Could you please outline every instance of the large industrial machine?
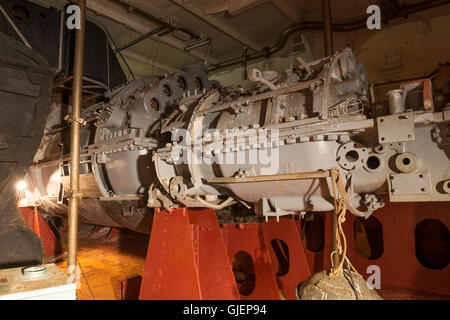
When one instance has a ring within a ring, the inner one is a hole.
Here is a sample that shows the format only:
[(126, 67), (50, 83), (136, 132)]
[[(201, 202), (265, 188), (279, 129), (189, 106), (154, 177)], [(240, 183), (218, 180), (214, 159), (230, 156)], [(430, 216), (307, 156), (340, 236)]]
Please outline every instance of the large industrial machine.
[[(107, 95), (108, 100), (85, 109), (82, 115), (86, 122), (81, 133), (82, 148), (80, 172), (82, 198), (80, 208), (80, 221), (87, 223), (119, 227), (126, 227), (142, 233), (150, 233), (152, 214), (145, 202), (149, 187), (157, 178), (152, 160), (152, 153), (161, 143), (161, 124), (178, 106), (178, 102), (184, 97), (200, 97), (212, 88), (218, 87), (218, 83), (207, 79), (206, 70), (193, 65), (182, 72), (168, 74), (165, 78), (152, 77), (144, 78), (110, 91)], [(67, 204), (65, 196), (69, 189), (69, 139), (64, 139), (61, 131), (45, 136), (28, 174), (33, 192), (27, 196), (27, 201), (35, 202), (41, 206), (43, 211), (58, 216), (67, 216)], [(51, 126), (57, 125), (61, 118), (62, 105), (55, 105), (47, 121), (47, 128), (51, 133)]]
[[(80, 31), (70, 31), (64, 26), (65, 12), (10, 0), (1, 8), (0, 31), (0, 67), (7, 80), (0, 83), (0, 102), (3, 114), (0, 138), (1, 165), (0, 268), (40, 264), (47, 253), (45, 235), (53, 235), (54, 217), (69, 218), (69, 245), (68, 274), (73, 275), (77, 245), (77, 221), (96, 225), (125, 228), (151, 235), (139, 298), (144, 299), (176, 298), (183, 299), (379, 299), (358, 270), (381, 266), (383, 284), (450, 295), (449, 285), (440, 280), (449, 276), (448, 205), (450, 198), (450, 85), (447, 74), (397, 82), (386, 91), (385, 99), (375, 99), (374, 86), (369, 86), (364, 66), (355, 59), (351, 47), (332, 53), (332, 28), (329, 1), (323, 1), (325, 51), (328, 56), (311, 62), (297, 56), (297, 62), (282, 72), (252, 69), (246, 75), (254, 84), (250, 89), (239, 86), (223, 87), (218, 81), (210, 80), (206, 66), (191, 65), (163, 76), (151, 76), (124, 83), (125, 76), (115, 54), (121, 57), (132, 78), (133, 73), (120, 51), (166, 28), (171, 32), (176, 28), (144, 13), (144, 17), (164, 25), (118, 49), (105, 27), (90, 22)], [(47, 36), (33, 32), (39, 17), (48, 19), (45, 28)], [(245, 48), (243, 60), (246, 73), (248, 61), (262, 57), (261, 52), (248, 55)], [(296, 30), (298, 26), (283, 32), (287, 38)], [(266, 47), (263, 51), (267, 59), (273, 50)], [(83, 72), (83, 42), (87, 45)], [(401, 263), (408, 263), (408, 271), (398, 268)], [(50, 229), (39, 212), (53, 225)], [(41, 235), (39, 224), (47, 226)], [(21, 31), (14, 22), (23, 23)], [(16, 206), (22, 207), (23, 219)], [(275, 49), (284, 47), (281, 40)]]
[[(435, 110), (430, 78), (403, 84), (400, 89), (388, 92), (389, 104), (374, 118), (368, 106), (368, 85), (364, 67), (356, 62), (351, 50), (347, 47), (330, 57), (307, 63), (302, 60), (283, 74), (252, 69), (249, 76), (257, 84), (252, 92), (239, 88), (223, 88), (217, 83), (208, 80), (205, 71), (197, 67), (186, 68), (185, 72), (169, 74), (161, 79), (150, 77), (133, 82), (108, 93), (108, 101), (88, 107), (82, 114), (86, 122), (82, 132), (81, 192), (83, 196), (80, 217), (85, 222), (103, 225), (127, 227), (143, 233), (150, 233), (151, 211), (146, 207), (206, 207), (220, 211), (234, 205), (240, 206), (256, 218), (329, 211), (334, 209), (333, 191), (329, 170), (336, 167), (341, 173), (346, 192), (345, 204), (353, 215), (367, 218), (377, 209), (384, 206), (383, 194), (389, 195), (390, 202), (413, 202), (446, 201), (450, 199), (448, 124), (450, 112), (447, 108)], [(34, 164), (29, 170), (29, 177), (40, 202), (50, 214), (65, 215), (64, 192), (68, 189), (68, 142), (59, 133), (45, 136)], [(58, 142), (63, 144), (57, 159), (48, 160)]]

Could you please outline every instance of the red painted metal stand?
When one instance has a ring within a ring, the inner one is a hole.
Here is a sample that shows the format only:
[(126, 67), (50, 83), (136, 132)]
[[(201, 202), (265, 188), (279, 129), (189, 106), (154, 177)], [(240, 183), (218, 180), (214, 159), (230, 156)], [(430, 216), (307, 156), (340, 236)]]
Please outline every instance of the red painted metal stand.
[(437, 270), (430, 269), (422, 265), (416, 257), (415, 236), (415, 228), (422, 221), (426, 219), (436, 219), (450, 227), (449, 207), (448, 203), (391, 203), (373, 214), (381, 222), (383, 233), (383, 242), (384, 252), (378, 259), (368, 260), (357, 253), (353, 233), (353, 227), (356, 217), (350, 214), (344, 229), (347, 235), (349, 251), (348, 255), (354, 265), (359, 267), (360, 272), (364, 275), (369, 265), (379, 265), (381, 270), (381, 286), (397, 287), (450, 295), (450, 266)]
[[(368, 265), (376, 265), (380, 267), (381, 275), (381, 289), (385, 288), (392, 291), (406, 289), (423, 292), (426, 296), (426, 292), (445, 295), (450, 295), (450, 264), (442, 269), (431, 269), (424, 266), (419, 262), (416, 256), (415, 235), (416, 226), (425, 219), (436, 219), (443, 223), (449, 229), (450, 225), (449, 204), (445, 203), (387, 203), (385, 207), (376, 211), (373, 216), (381, 223), (384, 251), (378, 259), (367, 259), (359, 254), (356, 249), (354, 233), (354, 222), (358, 218), (347, 212), (346, 221), (343, 225), (348, 245), (347, 255), (357, 270), (367, 279), (371, 275), (366, 273)], [(319, 252), (306, 251), (306, 256), (312, 271), (315, 272), (330, 268), (330, 257), (329, 253), (331, 249), (330, 238), (331, 219), (329, 213), (320, 213), (324, 221), (324, 233), (325, 243), (323, 249)]]
[(145, 268), (141, 286), (140, 299), (239, 299), (239, 293), (234, 278), (230, 262), (227, 257), (216, 215), (214, 210), (206, 209), (189, 209), (181, 208), (168, 211), (156, 209), (148, 248)]
[(19, 207), (20, 210), (23, 216), (27, 223), (30, 227), (40, 238), (43, 244), (44, 250), (44, 258), (50, 258), (55, 257), (62, 253), (62, 247), (60, 242), (58, 238), (45, 220), (39, 212), (35, 206), (34, 208), (28, 207)]
[(138, 275), (131, 275), (133, 276), (124, 277), (117, 279), (116, 284), (116, 288), (115, 292), (117, 299), (122, 300), (138, 300), (142, 281), (142, 276)]
[[(280, 294), (278, 290), (276, 279), (273, 271), (270, 257), (264, 241), (263, 232), (260, 224), (243, 224), (233, 225), (223, 225), (222, 230), (223, 237), (228, 253), (230, 261), (233, 261), (233, 257), (239, 252), (243, 251), (249, 254), (253, 262), (254, 276), (254, 287), (250, 294), (246, 296), (242, 294), (241, 298), (245, 300), (276, 300), (280, 299)], [(246, 285), (245, 281), (242, 285)]]
[[(296, 299), (295, 293), (295, 289), (298, 284), (310, 276), (309, 267), (304, 252), (298, 227), (293, 218), (281, 218), (278, 223), (274, 218), (265, 223), (256, 224), (224, 225), (221, 229), (231, 262), (238, 252), (243, 251), (249, 254), (253, 261), (255, 283), (253, 291), (248, 296), (242, 296), (242, 299), (278, 299), (282, 298), (289, 299)], [(281, 241), (287, 249), (286, 252), (278, 252), (285, 255), (285, 259), (288, 264), (288, 271), (282, 274), (277, 274), (280, 268), (280, 264), (271, 241)]]
[[(278, 223), (274, 218), (265, 223), (245, 224), (229, 224), (219, 227), (215, 211), (210, 209), (191, 209), (181, 208), (169, 210), (156, 209), (139, 296), (140, 299), (286, 299), (295, 299), (295, 289), (298, 284), (310, 276), (310, 272), (303, 248), (298, 226), (293, 218), (282, 218)], [(236, 283), (231, 263), (238, 252), (246, 252), (251, 259), (252, 273), (244, 275), (253, 278), (250, 292), (239, 294), (238, 288), (241, 289), (250, 283)], [(284, 262), (288, 264), (287, 270), (281, 274), (277, 274), (281, 266), (277, 256), (273, 242), (283, 243)], [(117, 282), (119, 295), (124, 297), (128, 279)]]
[(272, 271), (276, 274), (279, 269), (279, 264), (271, 241), (280, 240), (284, 242), (288, 249), (287, 253), (288, 267), (287, 273), (276, 276), (278, 286), (283, 293), (286, 299), (293, 300), (297, 299), (295, 292), (297, 285), (301, 282), (305, 280), (311, 275), (310, 271), (303, 248), (301, 236), (299, 229), (293, 218), (280, 218), (279, 223), (274, 218), (262, 224), (262, 227), (265, 243), (268, 248), (272, 263)]

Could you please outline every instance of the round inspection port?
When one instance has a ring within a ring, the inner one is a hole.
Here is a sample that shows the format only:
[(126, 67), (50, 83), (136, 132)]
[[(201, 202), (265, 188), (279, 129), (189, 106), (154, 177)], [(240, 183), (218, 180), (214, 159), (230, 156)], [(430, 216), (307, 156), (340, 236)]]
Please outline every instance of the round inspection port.
[(414, 154), (407, 152), (400, 154), (396, 157), (395, 161), (395, 165), (398, 170), (403, 173), (410, 173), (414, 171), (418, 168), (418, 160), (417, 158)]
[(448, 181), (444, 181), (443, 184), (443, 189), (445, 193), (450, 194), (450, 180), (446, 180)]
[(345, 154), (345, 156), (346, 160), (350, 162), (354, 162), (358, 161), (359, 157), (359, 155), (357, 151), (353, 150), (349, 151)]
[(384, 161), (377, 156), (375, 155), (370, 155), (368, 158), (364, 167), (367, 171), (371, 172), (375, 172), (379, 170), (382, 166)]
[(157, 99), (153, 98), (152, 100), (151, 98), (151, 108), (156, 111), (160, 110), (159, 109), (159, 101)]
[(183, 91), (186, 90), (187, 86), (186, 81), (183, 77), (179, 76), (177, 79), (177, 84)]
[(201, 79), (198, 77), (196, 77), (195, 80), (195, 87), (197, 90), (201, 90), (203, 89), (203, 85)]
[(168, 86), (170, 85), (165, 84), (167, 85), (163, 85), (162, 90), (165, 96), (166, 95), (168, 97), (170, 97), (172, 95), (172, 91), (170, 87)]
[(369, 150), (362, 144), (353, 141), (345, 144), (340, 147), (337, 152), (336, 156), (336, 160), (343, 169), (348, 170), (355, 170), (363, 167), (367, 160)]

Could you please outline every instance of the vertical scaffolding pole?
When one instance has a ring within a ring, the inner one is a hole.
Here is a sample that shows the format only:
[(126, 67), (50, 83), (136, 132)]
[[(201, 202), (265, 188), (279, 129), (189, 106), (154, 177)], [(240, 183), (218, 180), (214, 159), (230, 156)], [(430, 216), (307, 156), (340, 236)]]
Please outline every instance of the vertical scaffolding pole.
[(70, 186), (69, 211), (68, 246), (67, 274), (73, 275), (76, 269), (77, 253), (78, 210), (79, 196), (79, 176), (80, 154), (80, 116), (82, 100), (82, 85), (83, 69), (84, 49), (85, 27), (85, 16), (86, 0), (79, 0), (78, 5), (80, 9), (80, 29), (76, 30), (73, 76), (73, 84), (71, 130), (70, 171)]

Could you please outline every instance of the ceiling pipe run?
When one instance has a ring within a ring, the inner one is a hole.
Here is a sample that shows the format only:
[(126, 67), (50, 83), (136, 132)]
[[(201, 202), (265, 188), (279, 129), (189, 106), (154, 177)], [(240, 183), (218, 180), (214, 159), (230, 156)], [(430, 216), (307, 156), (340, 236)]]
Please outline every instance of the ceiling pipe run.
[[(257, 52), (247, 55), (247, 62), (262, 58), (268, 58), (283, 49), (291, 35), (297, 32), (313, 30), (320, 31), (324, 31), (324, 24), (321, 22), (306, 21), (306, 22), (297, 23), (283, 30), (277, 42), (274, 46), (265, 48)], [(390, 20), (403, 17), (407, 19), (409, 15), (446, 4), (450, 4), (450, 0), (429, 0), (407, 6), (404, 6), (400, 11), (390, 17)], [(368, 27), (366, 26), (367, 16), (348, 23), (331, 23), (331, 30), (334, 32), (348, 32)], [(235, 65), (242, 64), (244, 60), (244, 57), (238, 57), (215, 64), (209, 67), (209, 72)]]
[(154, 16), (135, 7), (134, 7), (127, 3), (119, 0), (108, 0), (120, 6), (127, 11), (135, 14), (144, 18), (153, 23), (170, 30), (173, 31), (179, 31), (184, 33), (188, 35), (192, 39), (200, 39), (200, 36), (189, 29), (176, 27)]

